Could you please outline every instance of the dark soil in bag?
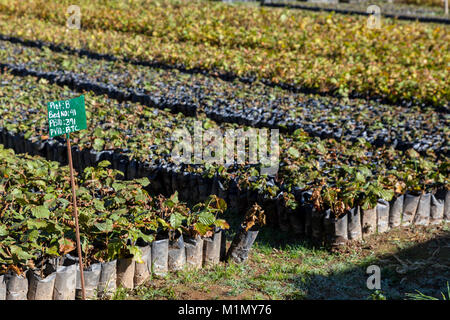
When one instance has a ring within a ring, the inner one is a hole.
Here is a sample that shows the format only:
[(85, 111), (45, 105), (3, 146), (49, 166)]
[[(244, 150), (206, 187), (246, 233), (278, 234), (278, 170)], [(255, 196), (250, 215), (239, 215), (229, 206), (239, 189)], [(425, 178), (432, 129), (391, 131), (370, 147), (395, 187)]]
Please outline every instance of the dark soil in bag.
[(348, 219), (348, 239), (351, 240), (362, 240), (362, 231), (361, 220), (360, 207), (356, 207), (358, 208), (353, 208), (347, 213)]
[(444, 205), (444, 221), (449, 222), (450, 222), (450, 190), (447, 190), (446, 193)]
[(410, 193), (406, 193), (404, 201), (402, 220), (402, 226), (409, 226), (413, 221), (414, 217), (416, 213), (420, 198), (420, 195), (415, 195)]
[(169, 240), (168, 238), (160, 240), (156, 240), (152, 242), (151, 258), (152, 262), (152, 271), (155, 275), (162, 276), (166, 275), (168, 271), (168, 258)]
[(389, 202), (381, 199), (377, 202), (376, 210), (377, 212), (377, 225), (378, 231), (379, 233), (386, 232), (389, 230)]
[(5, 274), (6, 284), (6, 300), (27, 300), (28, 284), (28, 280), (26, 274), (18, 275), (12, 272)]
[(203, 239), (199, 236), (195, 237), (197, 238), (186, 238), (184, 245), (185, 245), (186, 255), (186, 267), (194, 269), (198, 269), (202, 268), (203, 260)]
[(148, 246), (141, 246), (140, 249), (142, 253), (142, 257), (143, 263), (138, 263), (136, 260), (135, 263), (134, 286), (138, 286), (142, 284), (148, 280), (151, 276), (151, 245), (146, 245)]
[(170, 241), (169, 240), (168, 259), (168, 267), (170, 271), (178, 271), (183, 269), (186, 263), (186, 254), (183, 236), (181, 234), (176, 240)]
[(117, 268), (116, 281), (117, 287), (121, 286), (121, 287), (129, 289), (133, 289), (134, 287), (135, 262), (134, 258), (132, 257), (128, 257), (126, 258), (118, 259), (117, 262)]
[(375, 208), (367, 209), (366, 210), (362, 209), (361, 208), (361, 213), (362, 233), (363, 237), (377, 232), (377, 219), (376, 206)]
[(208, 238), (204, 238), (203, 251), (203, 266), (209, 266), (214, 265), (219, 263), (220, 259), (221, 240), (222, 236), (222, 232), (220, 231), (215, 231), (214, 235), (212, 237)]
[(390, 228), (392, 228), (397, 227), (401, 225), (401, 220), (403, 209), (404, 195), (399, 195), (396, 199), (392, 200), (390, 204), (389, 219), (389, 224)]
[(431, 196), (430, 213), (430, 224), (433, 225), (440, 224), (442, 221), (444, 214), (444, 195), (442, 194), (437, 193), (437, 194)]
[[(85, 289), (86, 299), (94, 299), (98, 294), (98, 286), (100, 278), (102, 268), (101, 263), (95, 263), (84, 269), (83, 273), (85, 285)], [(76, 294), (76, 298), (82, 299), (81, 277), (80, 274), (79, 265), (77, 265), (77, 275)]]
[(58, 266), (56, 272), (56, 277), (54, 287), (53, 296), (53, 300), (75, 300), (76, 291), (77, 265), (73, 264), (69, 266)]
[(101, 264), (101, 272), (98, 285), (98, 295), (107, 297), (112, 295), (115, 291), (117, 287), (116, 283), (117, 279), (117, 260), (112, 260), (114, 261), (105, 262)]
[(431, 194), (429, 193), (425, 193), (420, 196), (420, 198), (419, 202), (414, 219), (414, 224), (417, 225), (427, 226), (429, 224), (430, 216)]
[(230, 259), (237, 263), (241, 263), (247, 260), (252, 246), (258, 234), (259, 230), (250, 230), (246, 231), (241, 226), (239, 230), (236, 234), (231, 244), (227, 254), (227, 259)]
[(5, 300), (6, 300), (6, 282), (5, 275), (0, 275), (0, 301)]
[(53, 296), (54, 286), (56, 278), (56, 271), (47, 276), (43, 278), (39, 275), (39, 270), (33, 271), (30, 270), (27, 275), (28, 277), (29, 285), (28, 292), (27, 296), (28, 300), (52, 300)]

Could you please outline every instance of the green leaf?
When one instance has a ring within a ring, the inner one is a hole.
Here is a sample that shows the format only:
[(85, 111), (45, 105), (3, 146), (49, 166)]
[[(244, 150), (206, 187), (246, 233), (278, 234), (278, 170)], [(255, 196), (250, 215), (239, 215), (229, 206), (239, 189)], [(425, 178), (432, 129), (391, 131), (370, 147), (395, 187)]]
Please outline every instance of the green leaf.
[(116, 182), (112, 184), (112, 186), (116, 192), (117, 192), (123, 189), (124, 187), (125, 189), (125, 185), (121, 183), (116, 183)]
[(98, 199), (94, 199), (93, 201), (95, 209), (99, 211), (105, 211), (104, 202)]
[(213, 224), (215, 221), (216, 220), (214, 215), (211, 213), (206, 211), (202, 211), (199, 215), (199, 222), (201, 222), (203, 224), (208, 226)]
[(139, 183), (140, 184), (144, 187), (148, 186), (150, 183), (149, 179), (146, 177), (142, 177), (144, 178), (136, 179), (135, 178), (135, 182)]
[(0, 225), (0, 236), (7, 236), (9, 233), (5, 225)]
[(102, 139), (96, 138), (94, 141), (94, 142), (93, 146), (94, 150), (98, 151), (102, 151), (103, 149), (103, 145), (104, 147), (105, 141)]
[(169, 221), (172, 227), (172, 228), (176, 229), (180, 227), (181, 226), (183, 221), (185, 218), (184, 216), (179, 213), (175, 213), (171, 215)]
[(300, 155), (299, 151), (295, 148), (294, 147), (290, 147), (288, 150), (288, 153), (295, 158), (298, 158)]
[(99, 162), (97, 166), (100, 167), (105, 168), (111, 165), (111, 164), (108, 160), (104, 160), (100, 162)]
[(104, 232), (109, 232), (113, 230), (113, 222), (111, 220), (107, 220), (107, 221), (100, 223), (98, 222), (94, 223), (94, 225), (99, 231)]
[(44, 206), (39, 206), (32, 208), (32, 215), (37, 218), (49, 218), (50, 214), (50, 211)]

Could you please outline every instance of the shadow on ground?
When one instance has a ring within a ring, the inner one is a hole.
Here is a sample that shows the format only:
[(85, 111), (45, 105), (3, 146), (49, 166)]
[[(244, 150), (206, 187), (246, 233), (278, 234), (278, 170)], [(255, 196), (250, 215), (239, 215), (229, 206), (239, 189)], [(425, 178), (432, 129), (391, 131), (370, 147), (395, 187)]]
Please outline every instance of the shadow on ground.
[[(272, 248), (279, 250), (287, 250), (295, 248), (304, 252), (298, 263), (304, 264), (303, 272), (291, 278), (298, 290), (294, 295), (285, 298), (320, 299), (400, 299), (411, 298), (406, 294), (420, 292), (424, 294), (442, 299), (442, 292), (449, 299), (447, 285), (450, 280), (450, 229), (446, 225), (436, 227), (418, 227), (394, 229), (387, 233), (372, 236), (368, 240), (357, 243), (353, 243), (332, 252), (325, 248), (317, 248), (308, 240), (296, 239), (293, 235), (284, 233), (268, 227), (261, 231), (254, 247), (262, 250)], [(367, 280), (371, 274), (366, 273), (367, 267), (375, 265), (381, 269), (381, 289), (377, 291), (368, 289)], [(319, 258), (313, 260), (316, 253)]]

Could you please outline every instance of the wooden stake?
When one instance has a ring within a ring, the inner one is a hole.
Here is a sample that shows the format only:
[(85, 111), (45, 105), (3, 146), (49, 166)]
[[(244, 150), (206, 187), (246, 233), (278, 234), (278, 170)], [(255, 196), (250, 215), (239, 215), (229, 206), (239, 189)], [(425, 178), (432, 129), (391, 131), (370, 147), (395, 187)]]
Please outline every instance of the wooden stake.
[(78, 215), (76, 200), (76, 193), (75, 191), (76, 187), (73, 172), (73, 168), (71, 148), (70, 139), (70, 134), (67, 134), (66, 138), (67, 142), (68, 156), (70, 170), (70, 174), (72, 190), (72, 196), (74, 212), (73, 212), (75, 219), (76, 232), (77, 248), (79, 261), (80, 273), (82, 292), (82, 299), (84, 300), (86, 299), (85, 294), (85, 287), (83, 269), (82, 255), (79, 230)]

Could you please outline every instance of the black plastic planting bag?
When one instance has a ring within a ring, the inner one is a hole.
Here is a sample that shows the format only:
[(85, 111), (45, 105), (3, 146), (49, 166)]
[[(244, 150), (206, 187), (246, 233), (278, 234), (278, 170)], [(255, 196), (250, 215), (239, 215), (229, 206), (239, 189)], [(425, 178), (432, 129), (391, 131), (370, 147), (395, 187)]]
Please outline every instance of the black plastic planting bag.
[(445, 198), (444, 207), (444, 221), (449, 222), (450, 222), (450, 190), (447, 190)]
[(241, 189), (238, 193), (238, 197), (237, 208), (239, 212), (243, 212), (247, 210), (249, 203), (248, 205), (247, 196), (247, 190)]
[(227, 236), (226, 238), (227, 233), (226, 230), (218, 228), (221, 230), (221, 237), (220, 254), (220, 261), (225, 261), (226, 259), (226, 246)]
[(420, 225), (427, 226), (429, 223), (430, 216), (431, 194), (429, 193), (425, 193), (420, 196), (420, 198), (419, 202), (414, 219), (414, 224), (416, 225)]
[(24, 144), (23, 135), (23, 134), (17, 133), (13, 137), (14, 148), (17, 154), (18, 153), (23, 153), (25, 148)]
[(8, 148), (14, 149), (14, 134), (12, 132), (8, 131), (6, 132), (5, 143), (5, 147)]
[(199, 196), (199, 200), (201, 201), (205, 201), (209, 195), (212, 188), (212, 183), (211, 179), (198, 175), (198, 182)]
[(0, 275), (0, 301), (5, 300), (6, 300), (6, 282), (5, 275)]
[(31, 141), (32, 140), (27, 139), (25, 142), (25, 152), (31, 155), (35, 154), (33, 152), (33, 145)]
[[(96, 263), (89, 266), (89, 267), (83, 270), (84, 279), (85, 285), (85, 289), (86, 299), (93, 299), (97, 296), (98, 292), (97, 292), (102, 268), (101, 263)], [(81, 286), (81, 278), (80, 274), (79, 265), (77, 265), (77, 274), (76, 295), (77, 299), (82, 297)]]
[(133, 257), (129, 257), (127, 258), (118, 259), (117, 262), (117, 272), (116, 277), (117, 275), (117, 281), (116, 282), (118, 287), (120, 286), (124, 288), (131, 289), (135, 288), (134, 287), (135, 262), (135, 261)]
[(189, 180), (189, 184), (186, 186), (183, 187), (185, 188), (189, 187), (189, 190), (191, 194), (192, 200), (194, 202), (198, 202), (199, 200), (199, 195), (197, 179), (194, 173), (188, 173)]
[(312, 208), (311, 219), (312, 239), (317, 243), (318, 243), (322, 242), (324, 235), (324, 216), (325, 216), (324, 212), (319, 211), (314, 208)]
[(212, 237), (208, 238), (204, 238), (203, 251), (203, 266), (208, 266), (218, 264), (220, 260), (220, 255), (221, 243), (222, 233), (219, 229), (219, 231), (215, 231), (214, 235)]
[(182, 196), (183, 189), (181, 188), (180, 190), (180, 184), (182, 187), (182, 184), (178, 183), (178, 181), (182, 182), (181, 178), (179, 178), (179, 175), (183, 174), (178, 170), (173, 170), (171, 174), (171, 183), (173, 187), (174, 190), (178, 190), (179, 195), (179, 199), (183, 199), (183, 194)]
[(163, 239), (161, 240), (157, 240), (152, 242), (151, 258), (152, 262), (152, 271), (155, 275), (162, 276), (166, 275), (168, 271), (168, 255), (169, 243), (169, 239)]
[(289, 220), (287, 212), (287, 208), (284, 205), (284, 201), (281, 192), (277, 200), (277, 209), (278, 221), (278, 225), (282, 232), (288, 232), (289, 230)]
[(305, 220), (305, 235), (306, 237), (310, 237), (312, 234), (312, 214), (313, 206), (308, 204), (304, 206)]
[(98, 296), (111, 296), (115, 291), (117, 287), (116, 283), (117, 279), (117, 260), (112, 260), (114, 261), (105, 262), (101, 264), (101, 272), (98, 285)]
[[(322, 239), (325, 234), (327, 243), (333, 246), (337, 246), (344, 245), (348, 240), (348, 219), (347, 214), (342, 215), (337, 217), (332, 213), (329, 208), (322, 216), (323, 225), (322, 237), (317, 238), (316, 242)], [(314, 218), (314, 211), (313, 216)]]
[(420, 195), (416, 195), (408, 193), (406, 193), (404, 201), (403, 210), (402, 222), (402, 226), (409, 226), (413, 221), (414, 217), (416, 213), (420, 198)]
[(382, 199), (379, 199), (377, 203), (376, 209), (377, 213), (377, 224), (378, 232), (381, 233), (385, 232), (389, 230), (389, 202)]
[(348, 239), (351, 240), (361, 240), (362, 238), (362, 231), (361, 220), (360, 207), (356, 207), (358, 208), (353, 208), (347, 213), (348, 219)]
[(161, 171), (163, 184), (165, 192), (167, 195), (171, 195), (173, 192), (171, 181), (172, 180), (171, 175), (172, 174), (169, 166), (167, 165), (163, 165)]
[(247, 190), (247, 202), (248, 206), (253, 206), (257, 201), (258, 192), (255, 190)]
[(176, 240), (170, 241), (169, 240), (168, 259), (168, 267), (170, 271), (175, 271), (182, 270), (186, 263), (186, 254), (183, 236), (181, 234)]
[(174, 189), (176, 190), (180, 190), (180, 195), (182, 200), (186, 200), (190, 199), (191, 193), (191, 189), (189, 188), (190, 178), (190, 173), (188, 172), (183, 172), (179, 174), (180, 179), (179, 180), (178, 189)]
[(364, 210), (364, 209), (361, 210), (361, 214), (362, 232), (363, 236), (366, 236), (377, 232), (377, 218), (376, 207), (374, 208), (368, 209)]
[(61, 163), (66, 163), (67, 161), (67, 150), (66, 146), (60, 143), (56, 143), (53, 147), (53, 159)]
[(442, 221), (444, 214), (444, 199), (438, 196), (441, 196), (437, 194), (431, 196), (430, 213), (430, 224), (434, 225), (436, 224), (440, 224)]
[(51, 274), (44, 278), (43, 278), (35, 271), (30, 270), (27, 275), (28, 276), (29, 286), (27, 296), (28, 300), (52, 300), (53, 296), (54, 286), (56, 278), (56, 272), (51, 273)]
[(134, 285), (134, 286), (138, 286), (140, 285), (149, 279), (151, 275), (151, 245), (150, 245), (140, 247), (142, 254), (142, 264), (135, 260), (136, 266), (135, 264)]
[(76, 295), (77, 264), (73, 264), (69, 266), (58, 266), (56, 272), (56, 277), (54, 287), (53, 296), (53, 300), (74, 300)]
[(188, 268), (199, 269), (202, 267), (203, 259), (203, 239), (199, 236), (195, 238), (186, 238), (184, 243), (186, 252), (186, 265)]
[(232, 242), (228, 251), (227, 258), (232, 260), (237, 263), (241, 263), (247, 260), (249, 255), (250, 250), (258, 234), (259, 230), (250, 230), (246, 231), (245, 229), (241, 227), (234, 237)]
[(6, 300), (27, 300), (28, 284), (28, 280), (26, 274), (18, 275), (11, 272), (5, 275), (6, 281)]
[(396, 199), (392, 200), (390, 204), (389, 217), (389, 224), (390, 228), (392, 228), (397, 227), (401, 225), (401, 220), (403, 209), (404, 195), (399, 195)]
[(304, 219), (304, 215), (302, 211), (300, 206), (298, 206), (296, 210), (293, 210), (289, 208), (288, 213), (288, 217), (290, 225), (295, 235), (300, 236), (304, 235), (305, 231)]

